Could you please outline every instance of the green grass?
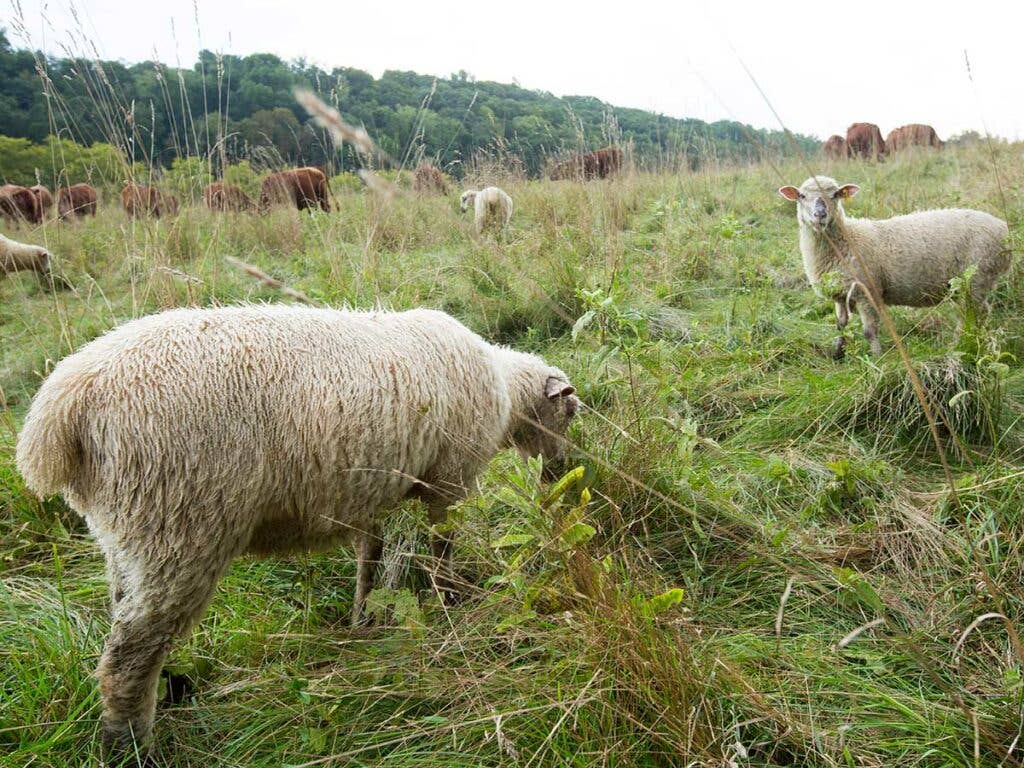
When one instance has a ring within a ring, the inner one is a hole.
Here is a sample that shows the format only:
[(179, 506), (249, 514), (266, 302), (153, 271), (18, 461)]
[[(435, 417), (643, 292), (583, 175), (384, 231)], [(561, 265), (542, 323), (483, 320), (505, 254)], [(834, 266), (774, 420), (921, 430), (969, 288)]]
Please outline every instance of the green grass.
[[(77, 517), (58, 498), (41, 502), (28, 495), (14, 467), (13, 439), (33, 393), (57, 359), (128, 318), (169, 307), (282, 299), (223, 260), (237, 256), (325, 305), (445, 308), (487, 338), (541, 353), (571, 375), (587, 405), (572, 432), (584, 476), (553, 502), (531, 468), (509, 454), (496, 458), (475, 495), (456, 510), (458, 571), (472, 585), (462, 603), (446, 610), (429, 591), (421, 569), (427, 525), (415, 505), (398, 510), (388, 535), (389, 617), (370, 631), (347, 627), (354, 568), (347, 552), (235, 563), (197, 631), (174, 649), (168, 667), (196, 682), (190, 697), (158, 706), (155, 749), (159, 765), (667, 766), (671, 765), (944, 766), (1018, 764), (1024, 695), (1021, 642), (1014, 635), (1024, 604), (1024, 479), (1019, 401), (1024, 393), (1024, 273), (1018, 264), (997, 288), (994, 313), (971, 354), (957, 353), (960, 310), (955, 300), (929, 310), (893, 309), (897, 329), (941, 416), (940, 435), (956, 486), (952, 493), (907, 374), (889, 338), (884, 357), (870, 358), (855, 319), (844, 363), (829, 358), (835, 320), (803, 279), (793, 210), (774, 193), (782, 183), (800, 184), (811, 169), (794, 164), (587, 183), (524, 182), (508, 186), (517, 210), (506, 238), (475, 240), (454, 199), (399, 197), (389, 206), (363, 192), (343, 192), (334, 213), (219, 216), (188, 208), (176, 220), (130, 222), (108, 196), (96, 220), (16, 231), (14, 237), (48, 244), (75, 290), (46, 294), (29, 275), (0, 280), (0, 765), (80, 766), (97, 762), (99, 702), (93, 672), (109, 621), (102, 561)], [(863, 188), (847, 211), (873, 217), (950, 204), (978, 207), (1007, 217), (1015, 244), (1021, 240), (1024, 147), (961, 148), (873, 165), (845, 164), (825, 170)], [(992, 611), (1009, 618), (983, 621), (957, 646), (974, 619)], [(843, 637), (877, 619), (885, 619), (842, 646)]]

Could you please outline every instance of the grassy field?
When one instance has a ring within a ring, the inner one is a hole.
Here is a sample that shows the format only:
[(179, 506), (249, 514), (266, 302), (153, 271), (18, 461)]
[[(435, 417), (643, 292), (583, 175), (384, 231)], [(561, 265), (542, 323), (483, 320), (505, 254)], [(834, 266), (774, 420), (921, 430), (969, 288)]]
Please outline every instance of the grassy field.
[[(39, 502), (26, 491), (14, 465), (14, 438), (32, 395), (56, 360), (127, 319), (168, 307), (290, 300), (225, 262), (236, 256), (324, 305), (445, 308), (488, 339), (541, 353), (570, 374), (587, 406), (572, 431), (581, 472), (553, 491), (538, 481), (538, 468), (503, 453), (457, 513), (456, 569), (472, 586), (461, 603), (447, 609), (430, 593), (422, 568), (428, 526), (416, 505), (398, 511), (389, 531), (377, 626), (356, 632), (347, 626), (355, 569), (347, 552), (235, 563), (198, 630), (173, 650), (168, 668), (195, 683), (190, 694), (158, 706), (154, 750), (159, 766), (385, 765), (392, 766), (891, 766), (1016, 765), (1024, 760), (1024, 648), (1016, 630), (1024, 605), (1024, 432), (1018, 420), (1024, 388), (1024, 268), (1019, 263), (999, 285), (988, 326), (976, 327), (958, 298), (930, 310), (892, 310), (895, 326), (939, 416), (940, 454), (892, 338), (885, 334), (886, 354), (871, 359), (855, 319), (843, 363), (827, 354), (836, 333), (830, 305), (808, 289), (799, 258), (794, 210), (774, 192), (783, 183), (799, 184), (813, 169), (794, 163), (670, 176), (631, 176), (609, 182), (508, 184), (517, 208), (507, 237), (476, 239), (453, 199), (400, 196), (389, 204), (360, 191), (339, 193), (335, 213), (220, 216), (189, 207), (175, 220), (129, 221), (110, 199), (95, 220), (6, 233), (50, 247), (74, 289), (48, 294), (28, 275), (0, 280), (0, 766), (79, 766), (97, 763), (99, 701), (93, 673), (109, 621), (102, 558), (60, 498)], [(863, 187), (846, 209), (854, 216), (884, 216), (937, 206), (974, 206), (1008, 218), (1018, 252), (1024, 215), (1024, 147), (1001, 145), (814, 169)]]

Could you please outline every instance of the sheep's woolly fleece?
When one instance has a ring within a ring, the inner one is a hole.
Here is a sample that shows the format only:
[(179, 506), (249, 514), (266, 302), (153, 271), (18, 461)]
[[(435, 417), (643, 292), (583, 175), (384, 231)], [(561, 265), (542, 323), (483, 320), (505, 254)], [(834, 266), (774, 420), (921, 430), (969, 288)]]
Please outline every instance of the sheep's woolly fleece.
[(513, 211), (513, 202), (510, 196), (500, 188), (494, 186), (490, 186), (480, 190), (466, 190), (461, 197), (461, 207), (464, 212), (472, 201), (474, 208), (474, 222), (477, 233), (482, 233), (486, 227), (493, 224), (501, 228), (508, 227)]
[(401, 313), (340, 311), (278, 306), (251, 306), (210, 310), (176, 310), (136, 320), (97, 339), (60, 363), (39, 389), (18, 442), (17, 463), (30, 487), (38, 493), (64, 492), (71, 504), (85, 515), (99, 537), (121, 540), (139, 526), (152, 526), (147, 547), (178, 546), (177, 535), (202, 532), (193, 544), (202, 548), (222, 533), (231, 548), (254, 543), (336, 536), (359, 518), (403, 496), (415, 480), (445, 473), (444, 481), (467, 482), (509, 440), (513, 412), (530, 414), (549, 377), (568, 383), (565, 374), (534, 356), (492, 346), (444, 313), (422, 310)]
[(21, 243), (0, 235), (0, 274), (7, 274), (19, 271), (32, 271), (45, 276), (49, 271), (51, 257), (47, 249), (40, 246)]

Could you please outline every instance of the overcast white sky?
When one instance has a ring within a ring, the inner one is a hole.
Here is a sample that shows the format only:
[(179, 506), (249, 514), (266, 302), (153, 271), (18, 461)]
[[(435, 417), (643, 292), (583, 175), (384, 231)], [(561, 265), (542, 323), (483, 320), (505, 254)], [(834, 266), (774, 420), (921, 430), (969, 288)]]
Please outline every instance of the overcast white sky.
[[(780, 3), (758, 0), (597, 3), (560, 0), (504, 2), (417, 2), (297, 0), (15, 0), (10, 18), (22, 15), (28, 40), (8, 23), (13, 42), (58, 53), (67, 48), (131, 62), (150, 59), (191, 66), (200, 47), (238, 55), (269, 51), (288, 59), (303, 57), (326, 68), (352, 65), (378, 76), (387, 68), (445, 76), (464, 68), (478, 79), (510, 82), (559, 94), (591, 95), (616, 105), (644, 108), (677, 117), (734, 118), (763, 128), (779, 124), (743, 67), (745, 63), (788, 128), (824, 138), (859, 120), (877, 122), (884, 132), (907, 122), (932, 123), (943, 138), (970, 128), (1012, 138), (1024, 138), (1024, 70), (1019, 55), (1024, 3), (975, 0), (968, 2), (877, 1)], [(970, 58), (974, 83), (968, 79), (964, 50)]]

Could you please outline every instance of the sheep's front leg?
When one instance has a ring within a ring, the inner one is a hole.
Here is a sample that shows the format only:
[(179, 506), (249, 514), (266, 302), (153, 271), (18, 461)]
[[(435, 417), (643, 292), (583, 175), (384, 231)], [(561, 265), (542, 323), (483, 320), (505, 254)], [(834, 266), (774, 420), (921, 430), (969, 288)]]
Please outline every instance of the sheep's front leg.
[(864, 337), (869, 343), (872, 354), (876, 355), (881, 354), (882, 350), (878, 335), (879, 314), (869, 300), (865, 299), (864, 301), (858, 302), (858, 310), (863, 326)]
[(354, 627), (366, 622), (366, 600), (374, 586), (376, 571), (381, 559), (383, 550), (383, 541), (379, 526), (374, 526), (369, 530), (361, 533), (356, 542), (357, 570), (355, 594), (353, 604), (351, 621)]
[(431, 548), (434, 561), (431, 577), (434, 586), (444, 600), (449, 602), (453, 601), (457, 593), (452, 562), (453, 558), (454, 536), (453, 531), (442, 531), (437, 527), (446, 523), (448, 504), (446, 500), (436, 497), (428, 500), (428, 517), (433, 527), (431, 538)]
[(835, 302), (835, 312), (837, 319), (837, 329), (841, 331), (847, 327), (849, 320), (849, 313), (847, 305), (844, 299), (837, 299)]

